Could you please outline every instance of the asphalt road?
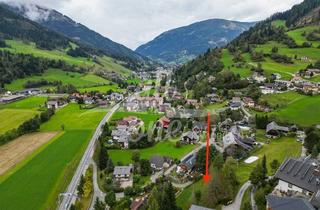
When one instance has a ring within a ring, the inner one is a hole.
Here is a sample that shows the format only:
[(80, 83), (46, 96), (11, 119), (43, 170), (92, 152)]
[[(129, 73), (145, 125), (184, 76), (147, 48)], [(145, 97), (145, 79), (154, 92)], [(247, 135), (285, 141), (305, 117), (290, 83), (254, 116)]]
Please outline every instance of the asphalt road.
[[(91, 161), (92, 156), (93, 156), (95, 145), (98, 139), (102, 132), (102, 127), (111, 117), (116, 110), (120, 107), (120, 103), (118, 103), (108, 112), (100, 122), (91, 140), (88, 145), (88, 146), (83, 156), (73, 177), (65, 193), (61, 194), (61, 197), (63, 197), (58, 209), (61, 210), (65, 210), (69, 209), (71, 205), (75, 200), (76, 199), (77, 187), (80, 180), (81, 175), (84, 174)], [(98, 198), (100, 196), (94, 195)], [(94, 194), (96, 194), (96, 188)]]
[(231, 204), (227, 206), (223, 206), (222, 209), (223, 210), (240, 210), (241, 206), (242, 200), (243, 197), (245, 192), (251, 184), (250, 181), (246, 181), (248, 182), (244, 183), (238, 192), (238, 193), (235, 199), (232, 204)]

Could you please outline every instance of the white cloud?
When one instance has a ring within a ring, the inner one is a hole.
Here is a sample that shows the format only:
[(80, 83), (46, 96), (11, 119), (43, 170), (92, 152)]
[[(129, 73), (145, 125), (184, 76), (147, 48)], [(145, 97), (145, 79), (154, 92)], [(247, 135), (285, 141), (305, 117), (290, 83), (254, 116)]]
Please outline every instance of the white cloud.
[[(123, 44), (133, 49), (142, 44), (149, 41), (161, 33), (168, 30), (195, 22), (211, 18), (220, 18), (243, 21), (255, 21), (264, 19), (276, 12), (285, 11), (295, 4), (303, 0), (244, 0), (240, 1), (236, 0), (204, 0), (200, 1), (194, 0), (89, 0), (14, 0), (23, 3), (29, 2), (56, 9), (64, 14), (115, 41)], [(10, 0), (1, 0), (5, 2)]]

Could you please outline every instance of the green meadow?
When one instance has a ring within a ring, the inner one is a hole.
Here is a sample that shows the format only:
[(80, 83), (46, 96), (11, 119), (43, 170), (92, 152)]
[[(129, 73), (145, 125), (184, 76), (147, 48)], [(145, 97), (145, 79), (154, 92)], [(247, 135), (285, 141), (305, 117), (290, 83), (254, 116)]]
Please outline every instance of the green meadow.
[(47, 100), (47, 98), (46, 97), (30, 96), (32, 97), (28, 97), (22, 100), (17, 101), (12, 103), (6, 104), (2, 104), (0, 105), (0, 109), (4, 108), (15, 109), (27, 109), (38, 110), (41, 106), (42, 108)]
[(124, 92), (124, 90), (119, 88), (118, 85), (114, 84), (110, 84), (110, 85), (99, 86), (91, 87), (81, 88), (77, 89), (82, 93), (87, 92), (96, 92), (105, 93), (109, 91), (110, 90), (114, 92)]
[(319, 45), (319, 42), (313, 41), (308, 41), (305, 36), (301, 35), (305, 32), (307, 34), (313, 31), (313, 30), (320, 29), (320, 27), (318, 26), (305, 26), (307, 27), (300, 28), (287, 32), (288, 35), (295, 40), (298, 45), (302, 45), (305, 42), (310, 42), (314, 45), (317, 46)]
[(58, 81), (62, 81), (63, 84), (69, 84), (73, 85), (77, 87), (86, 87), (102, 85), (106, 85), (110, 83), (109, 81), (93, 74), (82, 74), (75, 72), (69, 72), (63, 71), (59, 69), (50, 69), (45, 71), (42, 75), (35, 76), (31, 76), (21, 79), (15, 80), (11, 83), (6, 85), (5, 88), (9, 90), (19, 90), (24, 89), (24, 84), (28, 81), (38, 81), (42, 79), (46, 80), (50, 82)]
[(38, 112), (34, 110), (13, 109), (0, 109), (0, 134), (2, 134), (10, 130), (17, 128), (26, 121), (32, 118), (38, 114), (40, 112)]
[(96, 127), (107, 111), (102, 109), (82, 110), (75, 104), (70, 104), (65, 107), (56, 111), (55, 115), (46, 123), (42, 125), (40, 131), (59, 131), (63, 130), (63, 134), (49, 144), (33, 157), (28, 160), (21, 166), (15, 169), (13, 173), (3, 176), (0, 182), (0, 209), (13, 210), (22, 209), (27, 210), (56, 209), (58, 194), (64, 191), (68, 185), (88, 143)]
[(65, 49), (57, 50), (48, 50), (38, 49), (34, 43), (30, 42), (26, 42), (14, 40), (6, 40), (6, 44), (10, 46), (10, 47), (5, 48), (1, 48), (7, 50), (13, 53), (17, 53), (32, 54), (37, 57), (43, 57), (45, 58), (59, 60), (63, 60), (71, 64), (78, 65), (93, 65), (93, 62), (89, 60), (86, 58), (77, 58), (67, 55)]
[(224, 49), (222, 52), (222, 57), (221, 61), (222, 61), (225, 67), (225, 69), (229, 69), (230, 70), (236, 74), (239, 74), (242, 78), (246, 78), (250, 76), (251, 74), (250, 66), (241, 67), (239, 68), (235, 67), (235, 64), (232, 59), (233, 59), (233, 57), (228, 50)]

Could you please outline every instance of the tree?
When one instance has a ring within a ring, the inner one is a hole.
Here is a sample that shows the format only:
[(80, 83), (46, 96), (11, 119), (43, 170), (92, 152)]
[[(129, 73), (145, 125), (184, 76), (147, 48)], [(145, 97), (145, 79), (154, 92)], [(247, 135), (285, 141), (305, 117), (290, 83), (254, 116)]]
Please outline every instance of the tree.
[(273, 172), (275, 173), (278, 168), (279, 168), (280, 164), (278, 160), (276, 159), (274, 159), (270, 164), (270, 166)]
[(109, 156), (107, 163), (107, 165), (106, 169), (107, 173), (109, 173), (113, 172), (114, 168), (114, 165), (112, 160)]
[(312, 153), (311, 154), (312, 158), (317, 158), (319, 153), (318, 146), (316, 145), (315, 144), (312, 150)]
[(140, 172), (142, 176), (146, 176), (151, 175), (152, 171), (151, 165), (149, 160), (143, 159), (141, 159), (140, 162)]
[(105, 203), (104, 203), (97, 198), (94, 205), (94, 210), (105, 210), (105, 205), (106, 207)]
[(307, 134), (307, 135), (304, 142), (304, 145), (309, 153), (312, 153), (312, 151), (315, 145), (319, 144), (319, 141), (320, 137), (319, 132), (318, 132), (315, 130), (311, 130), (305, 133)]
[(134, 152), (133, 150), (132, 157), (131, 159), (135, 162), (139, 162), (140, 158), (140, 152), (137, 150), (135, 150)]
[(266, 178), (267, 176), (267, 168), (266, 157), (264, 154), (262, 161), (262, 174), (263, 178)]
[(105, 201), (108, 206), (113, 207), (116, 203), (116, 197), (114, 191), (110, 191), (108, 192), (107, 192), (105, 197)]
[(215, 156), (215, 157), (213, 161), (213, 165), (219, 169), (221, 169), (223, 166), (224, 162), (223, 155), (219, 153)]
[(99, 160), (98, 165), (100, 170), (102, 170), (106, 169), (108, 161), (108, 152), (106, 148), (106, 146), (105, 148), (102, 144), (101, 149), (99, 155)]
[(80, 182), (77, 188), (78, 192), (78, 194), (81, 198), (82, 197), (84, 193), (83, 186), (84, 186), (85, 180), (83, 175), (81, 175)]

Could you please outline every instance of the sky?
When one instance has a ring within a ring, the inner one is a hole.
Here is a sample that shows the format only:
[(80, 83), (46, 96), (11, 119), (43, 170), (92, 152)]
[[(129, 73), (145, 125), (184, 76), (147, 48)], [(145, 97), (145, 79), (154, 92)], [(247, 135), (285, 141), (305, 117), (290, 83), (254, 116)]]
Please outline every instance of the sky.
[[(302, 2), (302, 0), (200, 0), (107, 0), (13, 0), (19, 3), (31, 3), (55, 9), (60, 12), (70, 17), (74, 20), (81, 23), (107, 37), (132, 49), (134, 49), (141, 45), (151, 40), (160, 34), (171, 29), (187, 25), (203, 20), (214, 18), (221, 18), (230, 20), (245, 21), (257, 21), (262, 20), (277, 12), (284, 11), (291, 8), (295, 4)], [(0, 0), (1, 1), (13, 1), (11, 0)]]

